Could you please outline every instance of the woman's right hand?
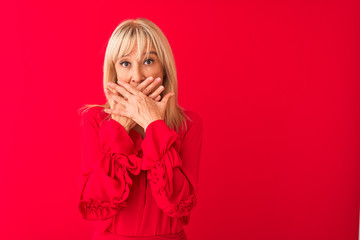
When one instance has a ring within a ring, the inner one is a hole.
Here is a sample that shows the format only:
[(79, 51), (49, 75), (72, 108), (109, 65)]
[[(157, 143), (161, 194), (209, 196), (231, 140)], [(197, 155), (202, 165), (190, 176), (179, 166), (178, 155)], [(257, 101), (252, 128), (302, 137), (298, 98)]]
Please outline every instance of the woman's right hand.
[[(137, 89), (154, 100), (158, 102), (161, 98), (160, 94), (164, 89), (163, 85), (158, 86), (156, 90), (152, 92), (153, 88), (154, 89), (158, 83), (153, 77), (149, 77), (142, 82), (142, 83), (137, 86)], [(111, 118), (113, 119), (122, 125), (126, 130), (129, 134), (130, 129), (132, 129), (137, 123), (133, 120), (130, 118), (124, 116), (120, 116), (115, 114), (111, 114)], [(115, 101), (112, 97), (113, 94), (120, 96), (119, 93), (112, 93), (112, 91), (107, 88), (106, 87), (105, 92), (105, 93), (110, 105), (111, 110), (124, 110), (124, 105), (121, 104)], [(150, 95), (148, 94), (151, 93)]]

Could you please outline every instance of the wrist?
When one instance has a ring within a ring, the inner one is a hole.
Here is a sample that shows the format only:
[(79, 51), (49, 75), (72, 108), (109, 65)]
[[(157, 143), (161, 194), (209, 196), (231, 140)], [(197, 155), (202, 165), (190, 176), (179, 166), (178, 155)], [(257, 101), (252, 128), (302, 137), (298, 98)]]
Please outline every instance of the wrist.
[(129, 135), (130, 128), (126, 127), (124, 127), (124, 128)]
[(146, 132), (147, 127), (153, 122), (159, 120), (165, 120), (161, 118), (155, 118), (145, 124), (143, 128), (144, 128), (144, 132)]
[(128, 134), (129, 134), (130, 129), (131, 128), (125, 125), (127, 124), (122, 123), (119, 119), (115, 118), (112, 119), (117, 122), (119, 124), (125, 129)]

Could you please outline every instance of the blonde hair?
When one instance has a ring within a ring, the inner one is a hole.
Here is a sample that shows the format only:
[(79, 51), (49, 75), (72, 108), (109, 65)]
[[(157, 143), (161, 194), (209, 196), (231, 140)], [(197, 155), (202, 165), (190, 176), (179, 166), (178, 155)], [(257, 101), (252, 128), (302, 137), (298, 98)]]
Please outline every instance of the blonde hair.
[[(162, 99), (168, 92), (174, 92), (176, 95), (169, 99), (164, 119), (167, 125), (178, 133), (182, 124), (187, 129), (186, 119), (187, 117), (183, 108), (178, 105), (177, 96), (178, 98), (178, 88), (177, 75), (174, 57), (169, 43), (161, 29), (150, 20), (143, 18), (137, 18), (135, 19), (128, 19), (121, 22), (113, 32), (108, 42), (105, 54), (103, 69), (103, 86), (105, 91), (108, 82), (112, 82), (116, 83), (117, 77), (115, 67), (115, 62), (117, 57), (121, 57), (130, 53), (134, 46), (136, 41), (138, 47), (137, 58), (140, 59), (141, 55), (141, 50), (146, 46), (146, 58), (149, 55), (150, 45), (154, 47), (162, 65), (164, 74), (163, 83), (164, 89), (160, 94)], [(78, 110), (82, 113), (92, 107), (96, 106), (106, 108), (111, 108), (108, 100), (104, 105), (92, 104), (86, 104)]]

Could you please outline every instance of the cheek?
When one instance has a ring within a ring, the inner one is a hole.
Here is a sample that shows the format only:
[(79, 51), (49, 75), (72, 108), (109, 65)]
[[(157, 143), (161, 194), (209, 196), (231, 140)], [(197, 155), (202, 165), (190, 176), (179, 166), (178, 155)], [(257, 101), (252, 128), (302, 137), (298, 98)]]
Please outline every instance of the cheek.
[(117, 80), (120, 80), (126, 83), (129, 83), (130, 81), (130, 79), (125, 76), (123, 75), (125, 74), (117, 74)]
[(149, 69), (148, 75), (149, 74), (154, 76), (158, 76), (163, 77), (163, 70), (160, 64), (158, 64), (154, 66), (150, 68)]

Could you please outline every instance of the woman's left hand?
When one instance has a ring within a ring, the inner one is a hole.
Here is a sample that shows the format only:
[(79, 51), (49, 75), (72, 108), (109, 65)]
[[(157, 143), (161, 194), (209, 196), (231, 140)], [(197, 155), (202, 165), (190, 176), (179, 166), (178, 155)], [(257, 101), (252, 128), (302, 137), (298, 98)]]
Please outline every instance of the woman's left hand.
[(168, 103), (168, 100), (176, 94), (174, 92), (167, 93), (161, 101), (157, 102), (152, 99), (137, 89), (133, 87), (129, 84), (122, 81), (118, 81), (119, 86), (111, 82), (107, 83), (108, 87), (112, 88), (121, 94), (124, 97), (114, 95), (115, 101), (119, 102), (125, 106), (124, 110), (116, 110), (106, 109), (105, 111), (110, 114), (116, 114), (128, 117), (132, 119), (142, 127), (146, 131), (147, 126), (152, 122), (156, 120), (162, 119), (164, 120), (166, 108)]

